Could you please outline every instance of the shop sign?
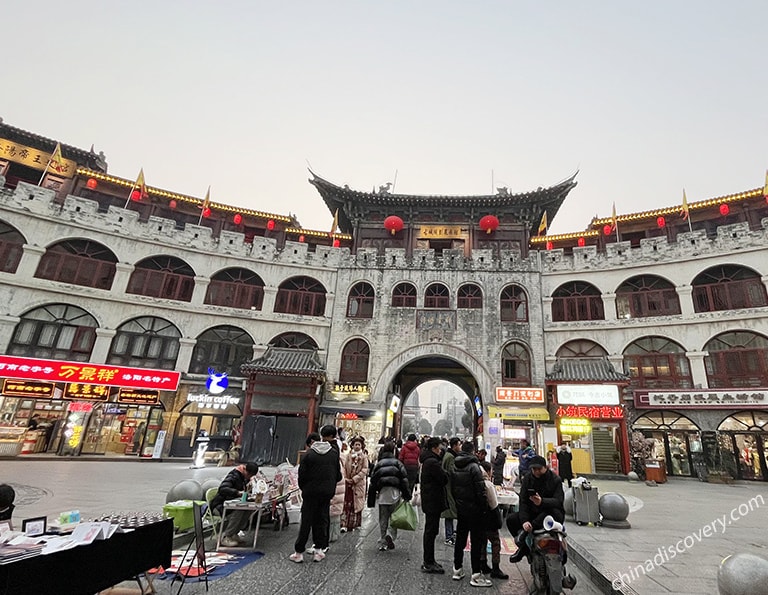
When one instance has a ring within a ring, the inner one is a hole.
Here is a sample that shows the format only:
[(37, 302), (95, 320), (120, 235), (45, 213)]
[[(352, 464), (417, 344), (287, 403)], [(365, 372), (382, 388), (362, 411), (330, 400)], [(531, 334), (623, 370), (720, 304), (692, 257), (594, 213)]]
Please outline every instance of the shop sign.
[(124, 415), (127, 410), (114, 403), (109, 403), (105, 405), (103, 410), (105, 414)]
[(75, 400), (106, 401), (109, 399), (110, 387), (101, 385), (70, 383), (65, 386), (64, 399)]
[(177, 390), (181, 373), (174, 371), (138, 368), (57, 360), (50, 360), (0, 355), (0, 375), (16, 378), (55, 382), (87, 383), (108, 386), (118, 386), (132, 388), (145, 388), (163, 390)]
[(505, 420), (538, 420), (545, 421), (550, 419), (549, 411), (543, 407), (511, 407), (507, 406), (503, 407), (490, 405), (488, 408), (490, 417)]
[[(41, 171), (45, 170), (51, 158), (52, 154), (12, 141), (4, 139), (0, 139), (0, 158), (24, 165), (33, 169)], [(73, 177), (76, 171), (77, 166), (76, 162), (68, 159), (62, 159), (61, 166), (57, 173), (69, 178)]]
[(190, 393), (187, 397), (187, 401), (191, 403), (197, 403), (201, 408), (220, 409), (225, 409), (230, 405), (240, 406), (241, 401), (241, 397), (237, 397), (226, 395), (198, 394), (194, 395)]
[(540, 388), (523, 388), (501, 387), (496, 387), (496, 402), (503, 402), (528, 403), (545, 403), (544, 389)]
[(456, 311), (452, 310), (440, 310), (426, 309), (424, 310), (417, 310), (416, 315), (416, 328), (423, 330), (456, 330)]
[(208, 368), (208, 377), (206, 381), (206, 388), (210, 393), (215, 395), (223, 393), (229, 386), (228, 374), (226, 372), (217, 374), (214, 368)]
[(370, 386), (367, 384), (354, 384), (334, 383), (331, 392), (338, 395), (370, 395)]
[(340, 420), (358, 420), (359, 418), (358, 414), (353, 412), (350, 412), (346, 413), (339, 413), (336, 417)]
[(157, 405), (159, 402), (159, 390), (143, 389), (136, 389), (120, 388), (117, 399), (118, 403), (145, 405)]
[(72, 402), (68, 404), (67, 410), (70, 412), (85, 413), (90, 413), (93, 409), (93, 403), (89, 402)]
[(580, 385), (573, 385), (561, 384), (557, 386), (557, 400), (558, 404), (576, 405), (620, 405), (619, 387), (614, 384)]
[(478, 417), (481, 418), (483, 414), (483, 409), (481, 400), (479, 395), (474, 396), (474, 404), (476, 412)]
[(462, 229), (460, 226), (437, 225), (421, 225), (419, 228), (419, 238), (426, 238), (443, 239), (452, 238), (463, 238)]
[(2, 393), (6, 396), (15, 396), (31, 398), (50, 399), (54, 394), (55, 384), (51, 383), (22, 380), (4, 379)]
[(400, 397), (397, 395), (393, 394), (391, 400), (390, 405), (388, 411), (389, 411), (394, 414), (398, 412), (399, 407), (400, 403)]
[(592, 428), (590, 419), (580, 418), (562, 418), (558, 423), (561, 433), (584, 435), (590, 433)]
[(768, 406), (768, 390), (753, 390), (734, 389), (730, 390), (645, 391), (635, 391), (634, 396), (636, 408), (642, 408), (703, 409), (731, 409), (763, 407)]
[(624, 411), (622, 406), (568, 406), (564, 407), (560, 406), (557, 410), (555, 415), (560, 418), (567, 417), (574, 417), (594, 419), (624, 419)]

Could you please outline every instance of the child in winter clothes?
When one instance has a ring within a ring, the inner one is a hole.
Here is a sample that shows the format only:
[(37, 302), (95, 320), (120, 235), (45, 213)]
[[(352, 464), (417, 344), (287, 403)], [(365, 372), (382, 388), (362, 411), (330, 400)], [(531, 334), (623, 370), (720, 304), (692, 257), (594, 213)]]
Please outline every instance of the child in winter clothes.
[[(486, 532), (486, 536), (491, 545), (491, 551), (492, 569), (487, 565), (487, 547), (483, 547), (481, 554), (482, 572), (485, 574), (489, 574), (491, 578), (506, 579), (510, 577), (500, 569), (500, 553), (501, 549), (499, 529), (488, 525)], [(498, 505), (495, 485), (491, 482), (491, 471), (492, 467), (491, 463), (487, 461), (482, 461), (480, 465), (483, 471), (489, 507), (488, 516), (500, 513), (496, 509)]]

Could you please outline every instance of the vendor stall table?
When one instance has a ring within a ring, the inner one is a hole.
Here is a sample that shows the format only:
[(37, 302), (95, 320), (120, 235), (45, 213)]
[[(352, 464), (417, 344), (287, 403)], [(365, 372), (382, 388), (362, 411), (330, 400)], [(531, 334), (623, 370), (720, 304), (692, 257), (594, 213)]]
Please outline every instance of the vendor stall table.
[(126, 580), (131, 579), (157, 566), (170, 566), (173, 534), (173, 522), (169, 519), (139, 527), (127, 533), (117, 533), (107, 539), (47, 555), (41, 555), (24, 559), (0, 566), (0, 595), (91, 595)]
[[(221, 522), (221, 526), (225, 528), (225, 520), (228, 512), (237, 511), (248, 511), (251, 515), (251, 519), (256, 514), (256, 523), (252, 548), (255, 549), (260, 527), (262, 514), (266, 512), (271, 512), (279, 517), (279, 528), (282, 528), (283, 523), (282, 519), (287, 519), (287, 504), (291, 497), (299, 492), (298, 487), (272, 499), (264, 499), (262, 502), (234, 500), (225, 501), (223, 505), (223, 510)], [(217, 543), (217, 550), (220, 550), (223, 531), (219, 531)]]

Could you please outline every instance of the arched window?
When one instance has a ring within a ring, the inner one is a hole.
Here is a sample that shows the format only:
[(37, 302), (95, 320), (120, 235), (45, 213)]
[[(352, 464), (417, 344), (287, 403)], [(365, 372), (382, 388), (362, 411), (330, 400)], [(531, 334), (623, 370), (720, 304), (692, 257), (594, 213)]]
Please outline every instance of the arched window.
[(169, 256), (156, 256), (142, 260), (136, 264), (128, 284), (127, 293), (187, 302), (191, 301), (194, 287), (194, 272), (190, 266), (180, 259)]
[(424, 301), (425, 299), (424, 308), (432, 308), (449, 309), (450, 293), (447, 287), (441, 283), (434, 283), (426, 287)]
[(616, 308), (618, 318), (638, 318), (681, 314), (679, 298), (673, 285), (665, 279), (651, 275), (640, 275), (627, 280), (616, 289)]
[(17, 269), (23, 253), (23, 245), (27, 242), (20, 232), (5, 222), (0, 221), (0, 271), (11, 273), (15, 273)]
[(50, 246), (42, 256), (34, 276), (38, 278), (107, 290), (111, 288), (115, 276), (117, 259), (113, 252), (101, 244), (88, 240), (77, 239), (63, 241)]
[(322, 284), (312, 278), (303, 276), (287, 280), (280, 285), (277, 293), (274, 311), (278, 313), (285, 313), (312, 316), (323, 316), (325, 312), (326, 300), (326, 291)]
[(58, 359), (88, 362), (96, 337), (97, 320), (90, 314), (77, 306), (65, 304), (51, 304), (31, 310), (23, 315), (15, 329), (8, 348), (8, 353), (12, 355), (48, 359)]
[(477, 285), (473, 283), (467, 283), (459, 287), (457, 294), (457, 308), (462, 309), (481, 309), (483, 305), (483, 297), (481, 288)]
[(412, 283), (402, 282), (395, 286), (392, 293), (392, 307), (407, 307), (416, 308), (417, 292), (416, 288)]
[(242, 268), (231, 268), (219, 272), (212, 277), (208, 287), (204, 303), (214, 305), (243, 309), (261, 310), (264, 296), (264, 282), (255, 272)]
[(510, 322), (528, 322), (527, 296), (523, 288), (516, 285), (507, 285), (502, 291), (500, 299), (500, 311), (501, 321)]
[(176, 326), (166, 320), (160, 318), (147, 316), (133, 319), (128, 321), (117, 328), (117, 332), (112, 341), (107, 361), (109, 364), (162, 369), (174, 369), (179, 350), (179, 341), (181, 334)]
[(279, 335), (272, 339), (269, 343), (270, 346), (285, 348), (310, 349), (318, 349), (318, 345), (312, 338), (305, 334), (296, 332), (288, 332)]
[(531, 359), (530, 354), (526, 346), (518, 342), (511, 342), (504, 347), (501, 360), (502, 376), (502, 384), (505, 386), (531, 386)]
[(348, 318), (360, 318), (369, 319), (373, 317), (375, 292), (372, 286), (366, 282), (358, 282), (350, 290), (348, 298), (346, 314)]
[(339, 379), (339, 383), (358, 383), (363, 384), (367, 383), (368, 366), (370, 353), (369, 345), (363, 339), (351, 339), (344, 347), (342, 352)]
[(553, 293), (552, 310), (552, 320), (556, 322), (563, 321), (575, 321), (604, 320), (604, 312), (603, 303), (600, 292), (596, 287), (586, 282), (574, 281), (562, 285)]
[(219, 326), (207, 330), (198, 336), (192, 355), (189, 372), (195, 374), (206, 374), (209, 367), (215, 369), (217, 373), (226, 373), (230, 376), (241, 376), (240, 365), (253, 359), (253, 341), (250, 335), (240, 328), (232, 326)]
[(753, 432), (762, 432), (768, 430), (768, 414), (764, 411), (748, 411), (736, 413), (725, 418), (717, 428), (718, 431)]
[(586, 339), (576, 339), (563, 344), (556, 353), (556, 358), (598, 358), (607, 357), (608, 353), (603, 347), (593, 341)]
[(698, 426), (688, 418), (676, 412), (664, 411), (653, 411), (645, 414), (637, 418), (632, 425), (633, 430), (686, 430), (699, 431)]
[(706, 312), (759, 307), (768, 305), (768, 297), (766, 293), (766, 289), (757, 272), (740, 266), (728, 265), (720, 265), (706, 270), (698, 275), (692, 282), (693, 290), (692, 294), (695, 312)]
[(714, 388), (737, 387), (768, 387), (768, 339), (761, 335), (748, 331), (731, 331), (721, 334), (709, 341), (703, 349), (710, 354), (704, 358), (709, 387)]
[(631, 383), (634, 388), (661, 389), (686, 388), (693, 388), (693, 383), (689, 363), (685, 354), (685, 349), (676, 343), (663, 337), (653, 336), (641, 338), (628, 345), (624, 352), (624, 359), (625, 371), (631, 378)]

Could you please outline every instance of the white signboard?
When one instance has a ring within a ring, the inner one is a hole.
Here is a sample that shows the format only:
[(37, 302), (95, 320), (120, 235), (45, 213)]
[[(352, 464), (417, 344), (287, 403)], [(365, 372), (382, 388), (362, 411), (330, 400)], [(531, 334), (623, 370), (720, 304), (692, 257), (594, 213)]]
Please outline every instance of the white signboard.
[(693, 408), (728, 409), (751, 408), (760, 408), (768, 406), (768, 389), (739, 389), (735, 388), (727, 390), (698, 390), (694, 389), (671, 391), (635, 391), (635, 403), (638, 408), (672, 408), (676, 409)]
[(222, 409), (226, 409), (228, 405), (234, 405), (239, 406), (241, 401), (241, 397), (225, 395), (201, 394), (189, 394), (187, 397), (187, 401), (191, 403), (197, 403), (201, 408)]
[(161, 429), (158, 433), (152, 454), (152, 459), (158, 459), (162, 457), (162, 451), (166, 435), (166, 431)]
[(576, 405), (620, 405), (620, 399), (618, 385), (557, 385), (557, 404)]

